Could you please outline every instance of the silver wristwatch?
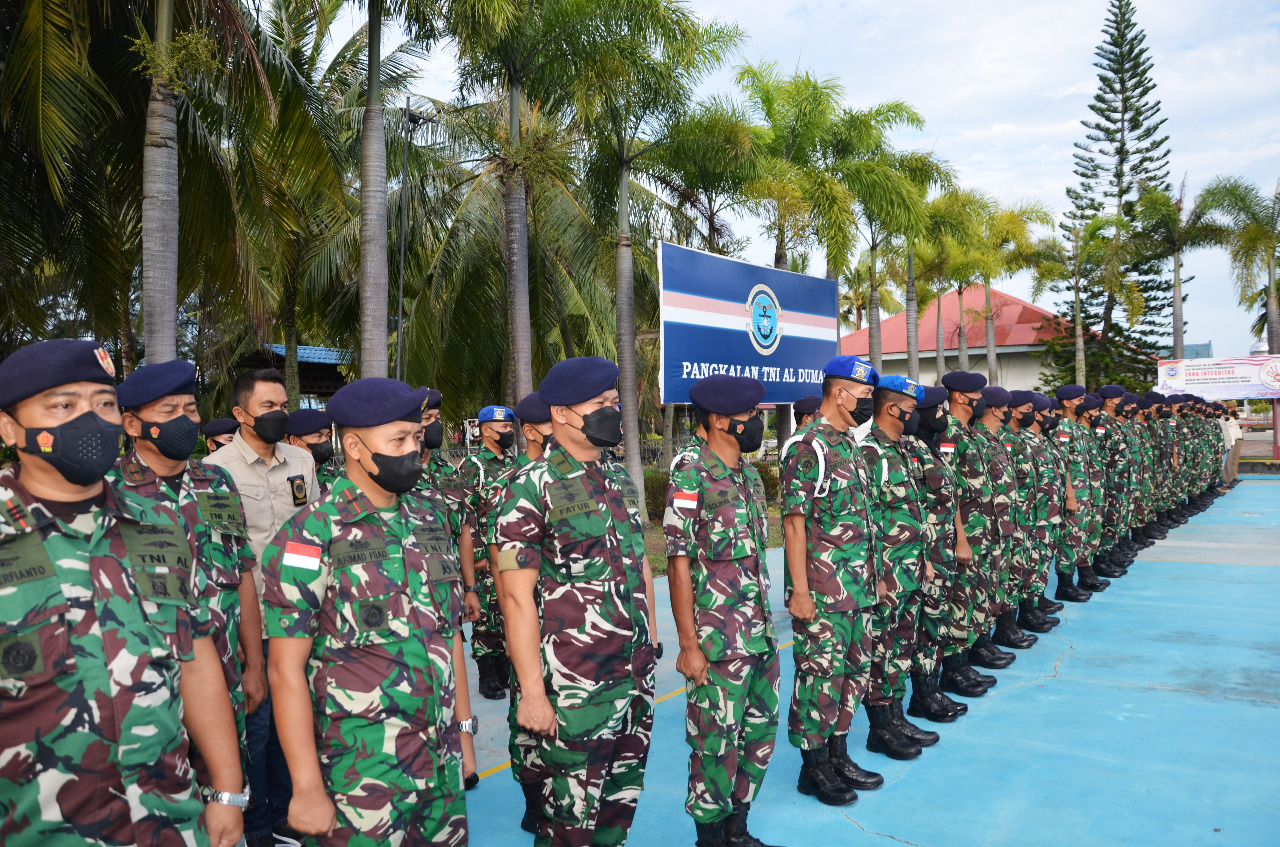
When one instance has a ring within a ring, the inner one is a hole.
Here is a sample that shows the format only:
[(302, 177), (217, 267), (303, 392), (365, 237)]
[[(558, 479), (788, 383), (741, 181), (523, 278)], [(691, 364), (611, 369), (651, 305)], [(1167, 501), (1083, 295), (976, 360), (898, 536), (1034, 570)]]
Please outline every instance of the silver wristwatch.
[(243, 810), (248, 806), (250, 798), (250, 789), (246, 784), (243, 793), (234, 793), (218, 791), (207, 789), (204, 792), (204, 798), (206, 803), (216, 802), (221, 804), (235, 806)]
[(478, 730), (479, 723), (477, 717), (473, 715), (470, 719), (464, 720), (458, 722), (458, 726), (459, 730), (475, 736)]

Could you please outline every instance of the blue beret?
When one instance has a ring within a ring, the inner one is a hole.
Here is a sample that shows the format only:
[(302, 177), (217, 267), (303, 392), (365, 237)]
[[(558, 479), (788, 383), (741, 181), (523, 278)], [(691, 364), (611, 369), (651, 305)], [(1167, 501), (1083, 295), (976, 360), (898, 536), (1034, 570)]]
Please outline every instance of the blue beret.
[(824, 376), (843, 378), (870, 385), (874, 387), (879, 384), (879, 375), (872, 365), (859, 357), (851, 355), (837, 355), (828, 362), (824, 369)]
[(1166, 396), (1156, 391), (1152, 390), (1145, 394), (1145, 399), (1152, 401), (1154, 403), (1162, 403), (1166, 402)]
[(1101, 398), (1094, 394), (1085, 394), (1082, 402), (1079, 406), (1077, 411), (1092, 411), (1101, 408), (1102, 402)]
[(183, 360), (175, 359), (166, 362), (142, 366), (133, 371), (117, 388), (117, 399), (121, 407), (126, 409), (137, 408), (170, 395), (195, 394), (196, 365)]
[(79, 382), (91, 382), (114, 386), (115, 371), (111, 357), (103, 347), (95, 341), (70, 339), (54, 339), (30, 344), (18, 349), (0, 363), (0, 409), (7, 409), (24, 400), (58, 386)]
[(514, 423), (515, 413), (508, 407), (497, 405), (492, 405), (482, 408), (478, 414), (477, 418), (480, 423), (489, 422), (509, 422)]
[(286, 434), (293, 436), (303, 436), (312, 434), (331, 427), (331, 421), (329, 416), (325, 411), (314, 409), (299, 409), (289, 414), (288, 422), (286, 428)]
[(398, 380), (381, 377), (368, 377), (359, 379), (340, 388), (329, 401), (326, 410), (331, 421), (338, 426), (362, 428), (378, 426), (397, 421), (407, 421), (420, 422), (426, 399), (427, 388), (413, 388)]
[(982, 390), (982, 395), (988, 406), (993, 407), (1003, 407), (1011, 405), (1011, 397), (1010, 392), (999, 386), (988, 386)]
[(213, 419), (205, 425), (202, 431), (204, 436), (209, 437), (215, 437), (233, 433), (238, 430), (240, 425), (238, 421), (233, 418), (220, 417)]
[(439, 390), (432, 388), (427, 388), (426, 402), (425, 409), (430, 410), (439, 408), (442, 401), (442, 394)]
[(877, 390), (885, 390), (897, 392), (913, 397), (918, 403), (924, 398), (924, 389), (917, 381), (898, 375), (886, 375), (880, 378)]
[(1059, 387), (1054, 394), (1059, 401), (1076, 399), (1085, 395), (1085, 390), (1082, 386), (1075, 384), (1070, 384)]
[(515, 417), (522, 423), (538, 424), (551, 422), (550, 406), (542, 401), (536, 391), (528, 394), (517, 404), (514, 410)]
[(923, 409), (935, 408), (947, 400), (949, 392), (945, 387), (939, 386), (923, 387), (923, 399), (918, 402), (918, 408)]
[(1054, 403), (1046, 396), (1037, 392), (1033, 392), (1032, 401), (1032, 407), (1034, 412), (1044, 412), (1050, 410)]
[(690, 400), (694, 406), (707, 412), (725, 415), (737, 414), (755, 409), (765, 395), (765, 388), (762, 382), (753, 378), (732, 376), (727, 374), (717, 374), (700, 379), (689, 390)]
[(1103, 399), (1113, 399), (1122, 397), (1125, 393), (1122, 386), (1113, 384), (1101, 386), (1097, 393)]
[(810, 415), (815, 414), (820, 407), (821, 403), (821, 397), (812, 395), (798, 398), (793, 404), (793, 410), (795, 415)]
[(1009, 392), (1010, 400), (1009, 405), (1015, 407), (1022, 406), (1028, 403), (1034, 403), (1034, 393), (1028, 390), (1016, 390)]
[(943, 385), (950, 390), (962, 393), (970, 393), (980, 391), (987, 385), (987, 379), (980, 374), (963, 371), (954, 371), (944, 375), (941, 381)]
[(572, 358), (559, 362), (550, 369), (539, 385), (538, 392), (540, 398), (550, 406), (571, 406), (591, 400), (615, 387), (619, 374), (618, 366), (613, 362), (598, 356)]

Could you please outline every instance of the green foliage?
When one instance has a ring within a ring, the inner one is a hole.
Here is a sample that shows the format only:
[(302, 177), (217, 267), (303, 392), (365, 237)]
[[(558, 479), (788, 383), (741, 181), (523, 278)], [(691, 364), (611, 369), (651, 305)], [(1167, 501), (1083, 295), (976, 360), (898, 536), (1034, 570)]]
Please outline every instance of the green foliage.
[(138, 23), (139, 38), (129, 38), (133, 51), (141, 57), (140, 69), (150, 78), (163, 81), (174, 91), (184, 96), (193, 95), (192, 80), (202, 80), (216, 82), (220, 71), (218, 47), (207, 29), (202, 28), (179, 33), (173, 37), (172, 41), (162, 46), (154, 43), (145, 27)]
[(644, 470), (644, 491), (647, 513), (651, 520), (660, 521), (665, 511), (665, 502), (670, 476), (669, 472), (665, 470)]
[(776, 465), (771, 462), (762, 460), (753, 462), (752, 465), (760, 475), (764, 489), (767, 503), (772, 505), (777, 503), (780, 490), (780, 481)]

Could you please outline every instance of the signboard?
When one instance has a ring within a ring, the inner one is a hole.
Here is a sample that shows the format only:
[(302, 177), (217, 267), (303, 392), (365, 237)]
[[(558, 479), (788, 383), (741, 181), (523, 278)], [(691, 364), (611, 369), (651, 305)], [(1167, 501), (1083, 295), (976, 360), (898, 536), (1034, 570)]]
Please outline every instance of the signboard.
[(1211, 402), (1232, 399), (1265, 399), (1280, 398), (1280, 354), (1232, 358), (1164, 360), (1159, 362), (1157, 391), (1167, 394), (1196, 394)]
[(823, 368), (837, 350), (837, 297), (835, 281), (781, 271), (666, 243), (659, 243), (659, 282), (661, 302), (661, 402), (689, 404), (689, 388), (701, 378), (719, 373), (754, 377), (766, 386), (765, 403), (789, 403), (807, 395), (820, 394)]

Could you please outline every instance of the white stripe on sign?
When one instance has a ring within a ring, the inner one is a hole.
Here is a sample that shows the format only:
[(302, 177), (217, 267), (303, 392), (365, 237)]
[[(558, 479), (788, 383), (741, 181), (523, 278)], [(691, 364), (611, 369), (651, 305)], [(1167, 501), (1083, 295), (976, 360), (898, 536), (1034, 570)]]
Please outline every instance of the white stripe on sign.
[[(714, 313), (672, 306), (662, 305), (661, 318), (664, 323), (676, 323), (746, 332), (748, 328), (748, 317), (744, 314), (739, 316)], [(784, 310), (781, 328), (783, 338), (794, 337), (828, 341), (836, 341), (836, 332), (834, 328), (817, 327), (785, 320), (786, 313)]]
[(287, 542), (282, 560), (282, 565), (312, 570), (319, 570), (320, 566), (321, 550), (318, 546), (308, 545), (295, 542)]

